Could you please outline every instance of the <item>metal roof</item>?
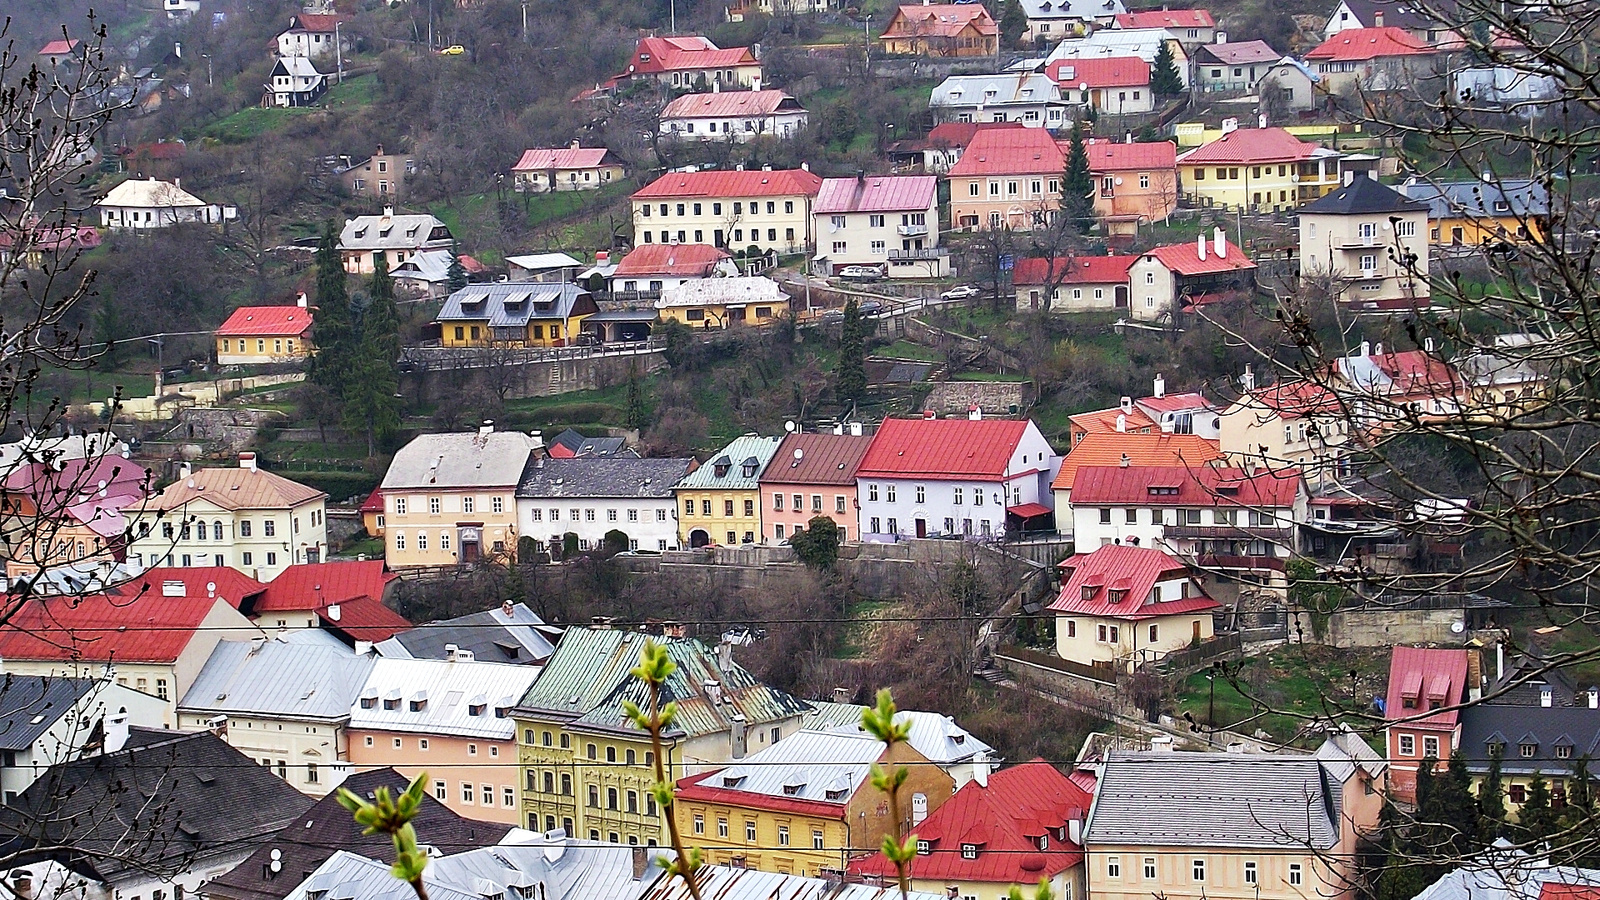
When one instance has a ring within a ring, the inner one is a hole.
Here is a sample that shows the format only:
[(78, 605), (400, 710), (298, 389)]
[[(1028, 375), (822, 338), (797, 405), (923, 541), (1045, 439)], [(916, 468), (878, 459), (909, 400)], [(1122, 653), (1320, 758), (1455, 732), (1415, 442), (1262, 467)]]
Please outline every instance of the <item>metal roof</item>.
[(278, 335), (299, 336), (312, 326), (313, 311), (304, 307), (285, 305), (281, 306), (246, 306), (235, 309), (225, 322), (217, 328), (215, 333), (219, 336), (235, 336)]
[(1436, 219), (1543, 216), (1549, 213), (1550, 204), (1548, 191), (1539, 182), (1523, 179), (1491, 179), (1459, 182), (1428, 183), (1411, 180), (1401, 186), (1401, 191), (1409, 198), (1430, 204), (1430, 218)]
[(654, 305), (656, 309), (680, 307), (734, 306), (765, 303), (779, 304), (787, 302), (788, 296), (781, 291), (777, 282), (764, 276), (734, 276), (696, 279), (684, 281), (665, 289)]
[(513, 488), (519, 481), (529, 455), (543, 446), (541, 437), (517, 432), (463, 432), (418, 435), (395, 455), (381, 485), (385, 491), (412, 489), (437, 489), (444, 490), (477, 487)]
[(521, 282), (497, 282), (485, 284), (470, 284), (455, 291), (448, 297), (436, 317), (438, 322), (461, 321), (487, 321), (490, 327), (524, 326), (532, 320), (561, 320), (593, 311), (594, 303), (588, 291), (569, 283)]
[(356, 656), (348, 648), (265, 641), (219, 641), (178, 706), (181, 713), (214, 713), (324, 720), (345, 720), (376, 659), (370, 655)]
[(359, 216), (345, 222), (339, 240), (339, 249), (348, 251), (401, 248), (420, 248), (431, 242), (448, 242), (451, 236), (445, 223), (430, 214), (395, 214), (388, 212), (382, 215)]
[(562, 627), (547, 624), (524, 603), (508, 603), (492, 609), (418, 626), (376, 644), (375, 649), (381, 657), (400, 658), (446, 659), (449, 645), (454, 644), (459, 651), (469, 651), (480, 661), (525, 665), (542, 663), (551, 656)]
[(1200, 56), (1210, 56), (1217, 63), (1225, 65), (1248, 65), (1266, 63), (1275, 63), (1282, 58), (1281, 54), (1264, 41), (1254, 40), (1202, 46), (1196, 53)]
[[(900, 710), (894, 719), (897, 724), (911, 723), (910, 745), (929, 760), (942, 766), (958, 764), (971, 759), (981, 752), (989, 762), (997, 762), (992, 747), (963, 728), (948, 716), (933, 712)], [(812, 701), (813, 711), (802, 720), (802, 727), (808, 730), (862, 734), (861, 713), (867, 708), (863, 705)]]
[(1487, 851), (1469, 859), (1417, 894), (1415, 900), (1589, 900), (1600, 883), (1600, 870), (1551, 865), (1547, 856), (1536, 857), (1511, 845), (1502, 837)]
[[(1029, 431), (1038, 432), (1031, 420), (971, 419), (890, 419), (881, 424), (858, 470), (858, 476), (864, 478), (921, 478), (950, 480), (1002, 478), (1010, 474), (1010, 461)], [(1038, 467), (1048, 470), (1049, 460), (1039, 460)]]
[(130, 179), (117, 185), (97, 205), (108, 207), (151, 208), (198, 207), (206, 205), (204, 201), (184, 190), (174, 183), (150, 179)]
[[(1043, 72), (1027, 72), (1015, 74), (954, 75), (948, 77), (931, 91), (929, 108), (977, 106), (991, 107), (1008, 104), (1058, 103), (1062, 100), (1058, 84)], [(1042, 129), (1027, 129), (1031, 131), (1042, 131)]]
[(886, 744), (865, 733), (800, 731), (717, 771), (685, 780), (687, 788), (704, 787), (723, 792), (723, 796), (754, 795), (782, 799), (844, 805), (865, 782), (873, 765), (884, 755)]
[(605, 148), (592, 148), (569, 147), (565, 148), (539, 148), (526, 150), (512, 168), (512, 172), (538, 172), (552, 169), (561, 170), (583, 169), (599, 167), (607, 163), (610, 151)]
[[(1196, 464), (1130, 466), (1112, 465), (1080, 465), (1073, 482), (1072, 499), (1073, 506), (1096, 505), (1164, 507), (1169, 506), (1264, 509), (1293, 507), (1302, 493), (1304, 481), (1299, 469), (1286, 467), (1254, 471)], [(1170, 489), (1162, 494), (1157, 489)]]
[(823, 179), (809, 171), (801, 169), (783, 170), (765, 170), (709, 171), (665, 174), (633, 195), (633, 199), (670, 200), (697, 197), (729, 198), (735, 200), (754, 197), (816, 196)]
[(574, 268), (582, 266), (582, 262), (563, 252), (546, 252), (505, 257), (506, 262), (521, 268), (533, 271), (543, 271), (567, 268)]
[(533, 458), (528, 461), (516, 492), (518, 498), (538, 499), (553, 498), (671, 498), (674, 486), (693, 468), (694, 460), (690, 458), (667, 458), (589, 457), (582, 456), (567, 459)]
[(1048, 63), (1045, 70), (1047, 75), (1058, 84), (1067, 89), (1098, 89), (1118, 87), (1137, 87), (1149, 85), (1151, 78), (1151, 65), (1135, 55), (1130, 54), (1125, 56), (1083, 57), (1066, 58)]
[[(676, 486), (678, 490), (756, 490), (759, 486), (759, 479), (776, 454), (780, 438), (746, 435), (735, 439), (712, 456), (710, 460), (682, 479)], [(752, 460), (756, 461), (754, 467), (747, 464)]]
[(1144, 752), (1111, 750), (1105, 759), (1083, 843), (1090, 848), (1098, 844), (1131, 844), (1140, 846), (1329, 849), (1338, 842), (1340, 813), (1322, 764), (1312, 756), (1266, 755), (1217, 752)]
[[(840, 883), (802, 876), (722, 866), (707, 866), (697, 871), (697, 885), (703, 896), (720, 900), (899, 900), (901, 896), (897, 885), (880, 886)], [(681, 878), (662, 878), (653, 885), (642, 900), (692, 900), (687, 885)], [(912, 890), (904, 896), (909, 900), (945, 900), (942, 894)]]
[[(375, 662), (356, 702), (350, 706), (350, 729), (357, 730), (395, 731), (507, 740), (515, 738), (516, 724), (508, 712), (539, 674), (539, 668), (490, 662), (419, 659), (379, 658)], [(363, 698), (399, 695), (398, 708), (388, 709), (381, 700), (370, 708), (362, 708)]]
[[(992, 175), (1059, 174), (1064, 171), (1065, 157), (1061, 148), (1050, 134), (1042, 128), (1018, 128), (1014, 129), (982, 129), (976, 133), (959, 160), (949, 171), (950, 177)], [(1041, 75), (1055, 93), (1060, 92), (1046, 76)]]
[(1384, 57), (1430, 55), (1436, 52), (1435, 48), (1399, 26), (1385, 26), (1342, 30), (1329, 37), (1320, 45), (1304, 54), (1307, 61), (1363, 61)]
[[(1054, 490), (1073, 490), (1076, 472), (1083, 467), (1118, 465), (1122, 457), (1128, 457), (1130, 466), (1199, 466), (1224, 457), (1215, 442), (1194, 434), (1184, 434), (1090, 431), (1081, 438), (1064, 458), (1061, 468), (1052, 484)], [(1112, 409), (1111, 415), (1121, 414), (1118, 409)]]
[(1218, 163), (1231, 163), (1236, 164), (1308, 160), (1318, 148), (1317, 144), (1305, 142), (1283, 128), (1242, 128), (1225, 133), (1215, 140), (1180, 155), (1177, 160), (1179, 165), (1198, 165)]
[(1359, 215), (1395, 212), (1422, 212), (1427, 210), (1427, 205), (1424, 201), (1410, 199), (1404, 194), (1369, 177), (1358, 175), (1346, 185), (1302, 207), (1300, 211), (1301, 215)]
[(814, 207), (815, 215), (855, 212), (878, 212), (927, 211), (937, 203), (937, 177), (932, 175), (863, 175), (853, 178), (830, 178), (824, 180)]
[(721, 118), (741, 116), (765, 116), (780, 112), (793, 112), (802, 113), (806, 111), (795, 98), (780, 90), (749, 90), (745, 91), (721, 91), (683, 95), (670, 102), (660, 113), (660, 120), (700, 118)]
[[(1057, 599), (1046, 609), (1065, 614), (1134, 621), (1215, 610), (1221, 605), (1205, 595), (1186, 563), (1158, 550), (1128, 545), (1103, 545), (1088, 553), (1080, 553), (1060, 563), (1063, 585)], [(1165, 581), (1180, 581), (1183, 587), (1178, 597), (1157, 596), (1157, 584)]]
[(712, 245), (688, 243), (674, 243), (658, 244), (652, 243), (636, 246), (618, 262), (611, 275), (618, 278), (658, 275), (707, 277), (715, 273), (725, 261), (731, 261), (731, 254)]
[(1123, 0), (1020, 0), (1020, 5), (1029, 20), (1053, 20), (1067, 18), (1091, 21), (1121, 14), (1126, 11)]
[(760, 478), (762, 485), (854, 485), (856, 472), (871, 443), (871, 437), (822, 433), (795, 433), (785, 436)]

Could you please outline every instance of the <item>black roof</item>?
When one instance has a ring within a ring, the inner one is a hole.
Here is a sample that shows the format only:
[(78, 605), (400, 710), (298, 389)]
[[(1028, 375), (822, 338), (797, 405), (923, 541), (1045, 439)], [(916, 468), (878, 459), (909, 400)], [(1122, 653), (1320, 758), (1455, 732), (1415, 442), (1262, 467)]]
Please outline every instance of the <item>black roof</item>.
[(1523, 653), (1517, 655), (1506, 663), (1503, 674), (1492, 681), (1486, 695), (1493, 698), (1488, 703), (1506, 705), (1539, 706), (1543, 703), (1542, 696), (1547, 687), (1550, 691), (1553, 705), (1562, 706), (1587, 705), (1587, 688), (1580, 688), (1563, 667), (1546, 668), (1551, 664), (1540, 655)]
[[(1502, 771), (1513, 774), (1527, 774), (1537, 771), (1548, 777), (1560, 777), (1571, 771), (1574, 760), (1581, 756), (1600, 757), (1600, 710), (1583, 705), (1574, 707), (1479, 704), (1464, 708), (1460, 714), (1462, 731), (1460, 748), (1473, 770), (1481, 771), (1487, 767), (1493, 744), (1502, 744)], [(1571, 747), (1569, 757), (1558, 756), (1556, 747)], [(1523, 746), (1531, 747), (1531, 755), (1523, 756)]]
[(1357, 174), (1350, 183), (1302, 207), (1299, 212), (1313, 214), (1354, 215), (1399, 212), (1426, 212), (1429, 207), (1426, 203), (1411, 199), (1374, 179)]
[(583, 456), (569, 459), (533, 458), (528, 461), (516, 492), (517, 498), (645, 498), (656, 499), (672, 497), (672, 487), (693, 469), (693, 460), (689, 458), (656, 458), (646, 459), (625, 457)]
[(1363, 27), (1376, 27), (1377, 13), (1382, 13), (1384, 27), (1398, 27), (1403, 29), (1422, 30), (1439, 27), (1438, 23), (1429, 15), (1405, 3), (1392, 0), (1342, 0)]
[(627, 448), (625, 439), (620, 437), (587, 437), (569, 427), (551, 440), (550, 445), (563, 447), (574, 456), (592, 456), (596, 457), (625, 456), (637, 458), (637, 453)]
[(0, 750), (22, 750), (31, 747), (36, 740), (56, 724), (65, 713), (74, 709), (82, 698), (94, 688), (96, 683), (93, 679), (55, 676), (22, 675), (7, 673), (0, 680)]
[(448, 659), (448, 646), (454, 645), (458, 651), (470, 651), (477, 660), (521, 665), (542, 664), (552, 654), (563, 629), (546, 623), (524, 604), (515, 603), (508, 614), (503, 608), (472, 613), (451, 619), (432, 622), (395, 635), (378, 646), (380, 655), (426, 659)]
[(300, 816), (313, 801), (209, 731), (184, 734), (168, 731), (164, 740), (155, 740), (151, 732), (141, 732), (138, 746), (50, 767), (12, 804), (0, 810), (0, 842), (24, 862), (47, 857), (89, 877), (112, 885), (155, 875), (165, 878), (229, 860)]
[[(305, 813), (272, 836), (263, 836), (255, 852), (229, 872), (207, 883), (206, 894), (224, 900), (279, 900), (289, 894), (339, 849), (373, 858), (386, 859), (392, 856), (391, 840), (385, 835), (366, 836), (332, 793), (313, 804)], [(498, 843), (513, 826), (463, 818), (434, 799), (429, 792), (425, 797), (414, 823), (421, 840), (447, 855)], [(393, 769), (387, 767), (350, 775), (340, 786), (369, 800), (380, 785), (396, 792), (405, 790), (408, 780)], [(268, 867), (274, 851), (280, 852), (281, 870), (273, 874)]]

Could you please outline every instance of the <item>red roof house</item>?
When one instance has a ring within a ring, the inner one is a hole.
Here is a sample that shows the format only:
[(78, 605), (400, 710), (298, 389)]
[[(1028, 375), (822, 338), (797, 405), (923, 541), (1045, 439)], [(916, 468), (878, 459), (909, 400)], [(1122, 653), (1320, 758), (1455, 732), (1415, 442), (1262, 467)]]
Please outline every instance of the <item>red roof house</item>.
[(269, 582), (252, 611), (257, 616), (271, 612), (314, 610), (360, 597), (366, 597), (381, 600), (387, 597), (391, 586), (398, 580), (398, 575), (388, 570), (383, 560), (335, 561), (290, 566)]
[(1032, 421), (949, 419), (892, 419), (881, 424), (857, 470), (858, 478), (918, 478), (952, 480), (1005, 477), (1012, 468), (1013, 457), (1030, 435), (1039, 433)]
[(1060, 59), (1048, 64), (1045, 73), (1065, 91), (1076, 90), (1093, 90), (1123, 87), (1145, 87), (1149, 85), (1151, 74), (1150, 64), (1135, 56), (1116, 57), (1076, 57)]
[(308, 340), (314, 317), (312, 309), (300, 306), (245, 306), (235, 310), (215, 332), (217, 337), (296, 337)]
[(645, 200), (711, 197), (743, 198), (797, 196), (814, 197), (819, 193), (822, 178), (804, 169), (781, 170), (709, 171), (665, 174), (631, 196), (636, 200)]
[(1305, 54), (1305, 59), (1312, 63), (1351, 61), (1364, 62), (1384, 57), (1398, 57), (1432, 55), (1436, 50), (1401, 27), (1380, 27), (1349, 29), (1338, 32), (1318, 46)]
[(1478, 667), (1472, 650), (1397, 646), (1392, 651), (1384, 711), (1389, 724), (1386, 730), (1387, 755), (1390, 762), (1389, 788), (1395, 795), (1409, 802), (1414, 802), (1417, 769), (1421, 758), (1430, 754), (1437, 760), (1447, 759), (1459, 740), (1460, 719), (1458, 710), (1445, 708), (1464, 703), (1473, 689)]
[(1130, 269), (1133, 294), (1132, 316), (1139, 319), (1153, 319), (1170, 310), (1199, 305), (1232, 296), (1242, 296), (1253, 287), (1256, 265), (1237, 247), (1228, 242), (1218, 228), (1216, 237), (1208, 242), (1202, 234), (1196, 241), (1157, 247), (1143, 253)]
[(991, 56), (998, 50), (999, 26), (982, 3), (899, 5), (879, 38), (885, 52), (892, 55), (925, 55), (946, 57)]
[[(1040, 758), (995, 772), (985, 784), (973, 781), (962, 786), (951, 798), (915, 827), (919, 850), (910, 867), (914, 890), (936, 892), (953, 883), (994, 885), (1001, 896), (1011, 884), (1036, 884), (1041, 878), (1053, 880), (1082, 862), (1081, 827), (1093, 799), (1093, 793)], [(892, 883), (897, 876), (894, 866), (880, 853), (850, 862), (849, 872), (882, 884)]]
[(959, 161), (949, 170), (950, 177), (1037, 174), (1060, 174), (1064, 171), (1065, 155), (1053, 137), (1043, 128), (1019, 128), (991, 129), (985, 128), (976, 132)]
[(665, 277), (695, 278), (710, 277), (725, 260), (731, 260), (730, 254), (714, 246), (706, 244), (642, 244), (632, 250), (619, 261), (613, 275), (615, 279), (628, 278)]
[(1115, 27), (1122, 29), (1163, 28), (1174, 31), (1175, 36), (1182, 38), (1187, 36), (1187, 29), (1195, 28), (1214, 29), (1216, 25), (1215, 19), (1208, 9), (1162, 9), (1142, 11), (1120, 14), (1115, 17)]
[(1016, 260), (1013, 271), (1013, 284), (1021, 286), (1055, 284), (1127, 284), (1128, 269), (1139, 257), (1131, 255), (1113, 255), (1109, 256), (1091, 256), (1051, 259), (1031, 257)]
[(1283, 128), (1247, 129), (1241, 128), (1226, 133), (1215, 140), (1179, 155), (1177, 165), (1184, 166), (1227, 164), (1233, 165), (1296, 162), (1308, 159), (1319, 149), (1318, 145), (1302, 141)]
[[(1107, 545), (1069, 558), (1060, 564), (1063, 586), (1059, 597), (1047, 608), (1059, 614), (1133, 622), (1168, 616), (1208, 612), (1220, 608), (1220, 604), (1205, 594), (1187, 564), (1158, 550), (1126, 545)], [(1158, 585), (1171, 585), (1169, 589), (1157, 591)], [(1081, 490), (1082, 471), (1075, 492)]]
[(1301, 499), (1303, 479), (1295, 468), (1253, 471), (1202, 464), (1198, 461), (1181, 465), (1157, 466), (1088, 465), (1077, 468), (1072, 484), (1073, 506), (1210, 507), (1260, 510), (1295, 508)]
[(564, 148), (538, 148), (526, 150), (512, 168), (514, 174), (522, 172), (534, 173), (552, 170), (567, 170), (595, 168), (614, 163), (607, 148), (584, 148), (575, 146)]
[(1131, 466), (1142, 467), (1163, 466), (1200, 467), (1223, 457), (1216, 442), (1193, 434), (1092, 432), (1083, 435), (1064, 459), (1061, 468), (1052, 483), (1052, 490), (1070, 493), (1074, 487), (1077, 473), (1080, 469), (1098, 466), (1117, 466), (1126, 458)]

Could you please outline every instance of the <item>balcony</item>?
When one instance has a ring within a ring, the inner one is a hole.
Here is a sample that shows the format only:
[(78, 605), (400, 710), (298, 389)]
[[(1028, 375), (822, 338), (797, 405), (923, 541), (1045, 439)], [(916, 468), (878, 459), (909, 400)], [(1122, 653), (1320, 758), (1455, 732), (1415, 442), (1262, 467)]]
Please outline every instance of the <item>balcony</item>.
[(1266, 556), (1237, 556), (1201, 555), (1196, 558), (1196, 563), (1203, 568), (1209, 568), (1235, 570), (1270, 570), (1280, 572), (1286, 571), (1286, 559)]
[(910, 224), (897, 226), (897, 232), (900, 236), (909, 237), (924, 236), (928, 234), (928, 226), (925, 224)]
[(1377, 234), (1370, 235), (1354, 235), (1341, 240), (1338, 245), (1342, 249), (1376, 248), (1384, 245)]
[(1163, 527), (1163, 537), (1170, 539), (1241, 540), (1260, 540), (1287, 546), (1292, 541), (1293, 529), (1286, 527), (1215, 525), (1208, 526), (1188, 525), (1171, 525)]
[(890, 260), (935, 260), (949, 256), (950, 252), (946, 247), (936, 247), (912, 250), (896, 249), (890, 249), (888, 255)]

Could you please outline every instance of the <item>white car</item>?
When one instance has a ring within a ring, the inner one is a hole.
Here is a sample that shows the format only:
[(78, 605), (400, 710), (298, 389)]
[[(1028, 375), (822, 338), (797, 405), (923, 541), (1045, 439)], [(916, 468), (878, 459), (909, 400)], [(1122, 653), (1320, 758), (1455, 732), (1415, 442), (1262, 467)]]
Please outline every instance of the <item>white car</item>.
[(972, 299), (981, 296), (981, 291), (976, 287), (969, 285), (962, 285), (940, 293), (940, 299), (948, 301)]
[(853, 266), (844, 266), (840, 272), (839, 277), (846, 280), (869, 281), (876, 281), (884, 278), (882, 270), (874, 266)]

